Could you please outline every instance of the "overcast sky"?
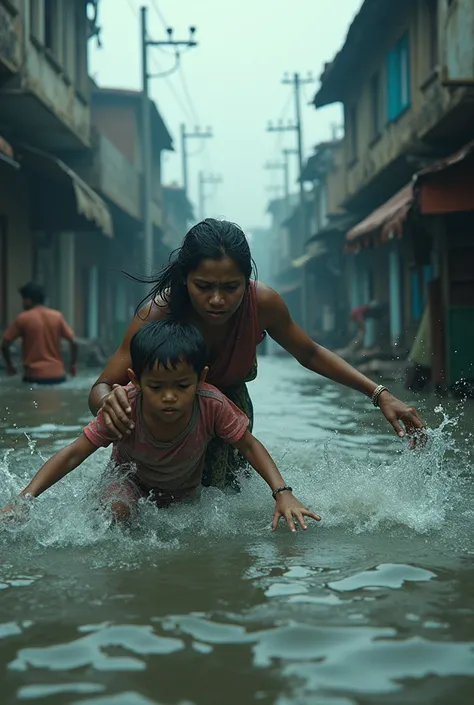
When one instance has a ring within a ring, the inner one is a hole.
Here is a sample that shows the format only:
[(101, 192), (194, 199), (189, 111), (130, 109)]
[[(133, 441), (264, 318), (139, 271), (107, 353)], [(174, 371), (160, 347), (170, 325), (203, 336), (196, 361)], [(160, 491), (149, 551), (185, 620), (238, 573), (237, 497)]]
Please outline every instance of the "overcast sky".
[[(140, 89), (139, 6), (149, 5), (149, 28), (152, 39), (163, 39), (166, 33), (155, 8), (159, 8), (166, 22), (174, 28), (176, 39), (187, 38), (189, 25), (197, 26), (196, 39), (200, 45), (182, 56), (182, 72), (151, 81), (151, 93), (174, 140), (176, 153), (164, 153), (164, 182), (182, 181), (179, 136), (179, 124), (185, 122), (188, 128), (211, 125), (215, 136), (209, 140), (190, 140), (189, 180), (191, 198), (196, 205), (198, 171), (223, 177), (220, 186), (207, 186), (206, 215), (224, 217), (239, 223), (246, 228), (266, 224), (266, 203), (279, 194), (271, 188), (282, 184), (283, 172), (263, 170), (265, 162), (281, 160), (282, 149), (296, 147), (295, 132), (279, 134), (266, 132), (267, 120), (294, 120), (294, 105), (290, 86), (281, 84), (286, 72), (319, 77), (325, 61), (330, 61), (343, 43), (349, 25), (361, 4), (359, 0), (173, 0), (100, 0), (101, 49), (94, 42), (90, 52), (90, 72), (102, 86)], [(333, 127), (341, 124), (340, 107), (334, 106), (317, 111), (309, 103), (317, 87), (317, 82), (304, 86), (302, 97), (304, 153), (308, 157), (317, 143), (331, 137)], [(173, 66), (173, 56), (157, 48), (149, 49), (151, 66), (155, 72)], [(296, 157), (292, 157), (291, 187), (296, 191)]]

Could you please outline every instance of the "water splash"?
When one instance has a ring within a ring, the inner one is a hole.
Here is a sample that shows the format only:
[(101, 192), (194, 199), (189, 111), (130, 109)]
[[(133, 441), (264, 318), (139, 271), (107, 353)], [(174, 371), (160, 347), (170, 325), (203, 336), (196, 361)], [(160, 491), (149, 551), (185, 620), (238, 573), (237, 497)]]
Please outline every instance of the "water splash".
[[(429, 432), (429, 442), (425, 448), (414, 451), (398, 449), (389, 461), (369, 452), (364, 461), (329, 441), (324, 447), (305, 444), (304, 457), (282, 445), (283, 462), (279, 462), (282, 473), (300, 500), (320, 513), (323, 519), (319, 527), (310, 527), (314, 532), (341, 526), (346, 531), (362, 533), (400, 527), (421, 534), (445, 528), (455, 515), (470, 516), (470, 485), (464, 455), (469, 451), (455, 442), (451, 432), (457, 422), (439, 408), (442, 417), (439, 426)], [(40, 548), (51, 546), (82, 546), (119, 541), (122, 551), (135, 552), (138, 541), (149, 547), (173, 550), (201, 537), (254, 536), (269, 532), (274, 503), (264, 482), (256, 474), (243, 483), (241, 492), (237, 494), (212, 488), (203, 489), (200, 498), (191, 505), (177, 505), (166, 510), (158, 510), (147, 501), (141, 502), (139, 517), (132, 532), (111, 526), (111, 514), (99, 506), (102, 473), (107, 464), (110, 451), (100, 449), (92, 458), (36, 501), (25, 523), (4, 522), (0, 528), (0, 546), (15, 540)], [(40, 464), (34, 440), (27, 436), (29, 453), (7, 450), (0, 462), (0, 503), (7, 504), (22, 490)], [(282, 524), (280, 532), (287, 531)]]

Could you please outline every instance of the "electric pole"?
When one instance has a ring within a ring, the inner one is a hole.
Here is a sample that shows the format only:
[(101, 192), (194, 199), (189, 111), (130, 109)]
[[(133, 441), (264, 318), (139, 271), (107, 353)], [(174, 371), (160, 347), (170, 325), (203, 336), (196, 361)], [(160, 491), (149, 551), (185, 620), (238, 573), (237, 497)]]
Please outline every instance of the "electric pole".
[(264, 169), (273, 171), (276, 170), (283, 171), (283, 182), (285, 198), (285, 208), (287, 212), (287, 217), (289, 214), (289, 178), (288, 161), (286, 158), (284, 162), (267, 162), (264, 167)]
[[(302, 85), (314, 82), (313, 78), (309, 73), (307, 78), (302, 79), (299, 73), (296, 71), (291, 79), (287, 73), (283, 80), (283, 84), (292, 86), (294, 94), (295, 116), (295, 128), (297, 136), (297, 145), (299, 172), (300, 217), (299, 218), (299, 227), (301, 240), (302, 250), (304, 250), (306, 241), (309, 239), (308, 224), (308, 220), (306, 216), (306, 209), (304, 184), (302, 176), (303, 172), (303, 145), (300, 90)], [(303, 327), (307, 327), (307, 286), (306, 267), (303, 266), (302, 276), (301, 299), (301, 315)]]
[(212, 184), (216, 185), (222, 183), (223, 180), (221, 176), (215, 175), (210, 175), (206, 176), (202, 171), (200, 171), (198, 177), (199, 208), (199, 217), (202, 221), (205, 217), (205, 199), (206, 201), (205, 186), (207, 184)]
[(213, 137), (212, 129), (210, 127), (206, 128), (206, 131), (202, 131), (197, 126), (194, 132), (186, 132), (186, 126), (181, 123), (181, 145), (182, 161), (183, 183), (184, 192), (187, 197), (188, 193), (188, 169), (187, 162), (188, 158), (187, 149), (187, 139), (208, 139)]
[(141, 118), (142, 125), (141, 144), (142, 173), (143, 177), (142, 188), (142, 209), (144, 248), (143, 253), (145, 274), (151, 267), (154, 259), (152, 205), (153, 192), (152, 159), (154, 153), (151, 126), (151, 101), (149, 95), (149, 79), (155, 76), (148, 71), (148, 48), (152, 46), (175, 48), (177, 60), (179, 62), (179, 48), (184, 47), (190, 48), (197, 46), (194, 36), (196, 31), (194, 26), (189, 28), (189, 38), (185, 40), (174, 40), (172, 27), (167, 29), (168, 39), (161, 41), (153, 41), (148, 38), (147, 25), (147, 7), (141, 7), (141, 35), (142, 73), (142, 95)]
[(310, 74), (307, 78), (302, 79), (299, 73), (295, 73), (291, 79), (287, 73), (282, 82), (286, 85), (292, 85), (294, 94), (295, 108), (295, 114), (296, 122), (294, 127), (297, 135), (297, 146), (299, 170), (300, 200), (300, 206), (301, 210), (300, 219), (300, 224), (301, 236), (304, 243), (308, 237), (307, 226), (307, 220), (305, 212), (305, 198), (304, 183), (302, 178), (303, 168), (303, 142), (302, 131), (301, 108), (300, 90), (302, 85), (315, 82), (313, 78)]

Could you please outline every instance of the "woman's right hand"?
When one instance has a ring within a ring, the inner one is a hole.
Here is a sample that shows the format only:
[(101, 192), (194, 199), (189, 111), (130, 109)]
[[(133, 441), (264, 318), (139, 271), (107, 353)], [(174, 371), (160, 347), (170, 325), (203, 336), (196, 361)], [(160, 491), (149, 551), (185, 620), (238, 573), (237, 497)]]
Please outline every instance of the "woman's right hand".
[(126, 391), (121, 385), (114, 384), (110, 393), (103, 399), (100, 411), (103, 416), (105, 424), (111, 435), (119, 439), (126, 435), (130, 434), (134, 427), (131, 417), (131, 409)]

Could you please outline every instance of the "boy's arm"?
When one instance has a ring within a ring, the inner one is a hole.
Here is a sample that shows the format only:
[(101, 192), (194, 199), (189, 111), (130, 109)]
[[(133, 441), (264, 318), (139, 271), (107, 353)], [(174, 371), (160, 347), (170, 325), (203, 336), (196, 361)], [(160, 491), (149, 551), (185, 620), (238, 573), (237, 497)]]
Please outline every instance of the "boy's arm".
[[(284, 480), (273, 460), (265, 448), (250, 432), (246, 431), (239, 441), (232, 443), (244, 457), (260, 475), (273, 491), (286, 485)], [(307, 529), (303, 516), (308, 516), (319, 522), (320, 517), (303, 506), (294, 496), (291, 491), (286, 490), (276, 495), (276, 505), (271, 529), (276, 530), (280, 518), (284, 517), (291, 531), (295, 532), (294, 517), (303, 529)]]
[(80, 465), (84, 460), (98, 449), (83, 433), (79, 438), (69, 445), (61, 450), (53, 456), (43, 465), (20, 495), (22, 497), (29, 495), (37, 497), (42, 493)]

